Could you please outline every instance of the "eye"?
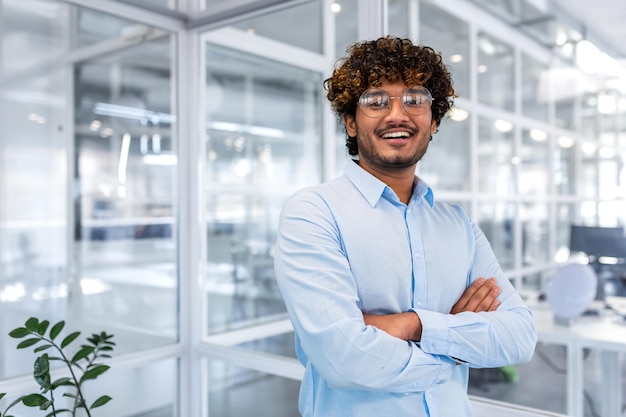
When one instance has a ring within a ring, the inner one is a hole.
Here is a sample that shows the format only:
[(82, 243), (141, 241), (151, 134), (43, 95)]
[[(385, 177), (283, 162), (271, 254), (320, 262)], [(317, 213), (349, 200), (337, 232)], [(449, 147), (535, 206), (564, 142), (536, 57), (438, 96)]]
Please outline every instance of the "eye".
[(429, 101), (427, 97), (423, 94), (421, 93), (406, 93), (403, 100), (405, 104), (405, 105), (418, 107), (426, 105)]
[(361, 97), (359, 101), (359, 105), (364, 106), (368, 108), (373, 110), (378, 109), (385, 109), (388, 107), (389, 99), (386, 93), (378, 91), (372, 91), (370, 92), (366, 91)]

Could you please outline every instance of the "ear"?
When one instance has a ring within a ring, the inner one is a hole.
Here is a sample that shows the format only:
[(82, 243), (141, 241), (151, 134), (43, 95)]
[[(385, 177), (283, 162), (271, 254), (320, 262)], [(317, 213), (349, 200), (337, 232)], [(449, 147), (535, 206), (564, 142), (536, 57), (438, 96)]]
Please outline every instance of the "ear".
[(433, 134), (437, 132), (437, 125), (435, 120), (432, 120), (431, 123), (431, 134)]
[(356, 125), (355, 116), (350, 115), (346, 113), (343, 117), (344, 125), (345, 125), (348, 136), (352, 137), (356, 137)]

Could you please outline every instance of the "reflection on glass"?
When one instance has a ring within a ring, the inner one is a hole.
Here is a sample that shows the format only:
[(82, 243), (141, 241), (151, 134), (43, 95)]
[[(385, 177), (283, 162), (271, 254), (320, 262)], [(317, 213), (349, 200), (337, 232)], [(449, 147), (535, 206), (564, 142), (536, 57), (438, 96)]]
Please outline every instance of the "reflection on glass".
[(556, 252), (554, 261), (561, 262), (565, 262), (569, 257), (570, 233), (570, 228), (572, 224), (577, 224), (576, 213), (576, 205), (571, 203), (559, 203), (556, 207)]
[(321, 74), (207, 43), (207, 125), (205, 191), (207, 231), (207, 301), (208, 333), (214, 333), (275, 319), (284, 315), (285, 307), (274, 281), (273, 254), (278, 218), (284, 200), (295, 190), (305, 185), (319, 182), (321, 177)]
[(513, 127), (511, 123), (506, 121), (501, 121), (483, 118), (479, 118), (478, 141), (478, 175), (479, 191), (485, 193), (501, 196), (512, 195), (515, 191), (513, 180), (513, 167), (512, 162), (516, 162), (513, 158)]
[(576, 103), (577, 99), (571, 91), (570, 93), (571, 85), (570, 88), (559, 88), (553, 87), (553, 91), (562, 91), (563, 93), (555, 97), (555, 125), (560, 128), (571, 130), (578, 130), (580, 123), (575, 121)]
[(566, 145), (574, 145), (570, 142), (564, 143), (562, 139), (557, 141), (555, 148), (553, 178), (557, 193), (563, 195), (573, 195), (576, 191), (575, 157), (575, 147)]
[(389, 35), (396, 36), (403, 38), (409, 38), (415, 40), (416, 25), (411, 20), (418, 14), (411, 9), (416, 7), (417, 2), (409, 0), (388, 0), (388, 19)]
[(77, 267), (80, 279), (81, 291), (87, 308), (79, 314), (85, 319), (120, 327), (116, 334), (126, 332), (135, 335), (125, 348), (132, 349), (152, 347), (174, 342), (177, 337), (177, 265), (175, 231), (175, 212), (176, 148), (172, 134), (174, 129), (170, 88), (170, 39), (164, 38), (135, 46), (107, 56), (82, 63), (75, 69), (76, 169), (75, 231)]
[(522, 142), (520, 150), (518, 153), (520, 157), (518, 191), (521, 194), (546, 195), (549, 191), (549, 157), (548, 136), (546, 132), (540, 129), (524, 129), (522, 135)]
[(507, 44), (491, 36), (484, 32), (479, 32), (477, 41), (478, 43), (478, 66), (474, 69), (478, 74), (478, 96), (480, 102), (505, 110), (514, 111), (514, 58), (513, 49)]
[(550, 270), (533, 273), (525, 274), (522, 277), (522, 289), (526, 291), (531, 291), (539, 293), (546, 291), (548, 283), (554, 274), (554, 272), (551, 268)]
[(579, 149), (581, 156), (580, 172), (577, 179), (578, 183), (577, 192), (578, 196), (593, 199), (597, 197), (599, 190), (599, 185), (598, 180), (599, 176), (597, 160), (597, 145), (591, 142), (584, 142), (579, 145)]
[[(323, 35), (322, 30), (323, 26), (322, 19), (323, 13), (322, 6), (326, 3), (319, 1), (310, 1), (269, 14), (264, 15), (233, 25), (233, 26), (246, 32), (251, 36), (261, 36), (293, 45), (297, 47), (318, 53), (323, 53)], [(290, 31), (290, 36), (285, 36), (285, 22), (289, 22), (292, 27), (298, 29)]]
[[(276, 336), (268, 337), (237, 345), (239, 347), (271, 354), (289, 357), (296, 359), (296, 355), (294, 341), (294, 332), (288, 332), (290, 333), (281, 334)], [(285, 320), (289, 320), (286, 317)]]
[(336, 12), (334, 12), (335, 18), (335, 54), (337, 58), (342, 57), (346, 55), (346, 49), (350, 45), (358, 40), (358, 0), (342, 0), (334, 3), (340, 4), (340, 9)]
[(234, 417), (254, 416), (259, 417), (295, 416), (299, 415), (298, 408), (298, 395), (300, 382), (240, 367), (223, 362), (215, 361), (210, 361), (208, 365), (208, 398), (209, 416)]
[(519, 206), (519, 218), (522, 224), (522, 265), (527, 266), (536, 266), (547, 262), (552, 256), (550, 251), (548, 235), (549, 231), (548, 224), (548, 205), (544, 203), (524, 203)]
[[(77, 8), (75, 13), (76, 31), (72, 40), (73, 47), (77, 48), (100, 43), (107, 41), (110, 43), (113, 41), (122, 42), (135, 42), (142, 37), (147, 38), (163, 34), (160, 30), (141, 24), (135, 22), (88, 9), (82, 8)], [(145, 2), (157, 5), (164, 6), (168, 0), (142, 0)]]
[[(178, 405), (177, 397), (179, 376), (177, 359), (168, 359), (149, 363), (139, 368), (124, 368), (112, 366), (105, 376), (98, 379), (98, 384), (93, 386), (98, 395), (108, 394), (114, 399), (101, 408), (96, 409), (99, 414), (92, 415), (100, 415), (126, 417), (167, 417), (179, 415), (177, 411)], [(90, 387), (87, 383), (85, 387), (87, 391), (86, 395), (97, 398), (95, 394), (89, 394)]]
[(591, 139), (595, 139), (599, 134), (598, 115), (598, 96), (594, 93), (584, 94), (580, 102), (580, 123), (577, 130), (579, 130), (584, 137)]
[(549, 70), (548, 66), (541, 63), (525, 54), (522, 54), (522, 111), (525, 116), (543, 121), (547, 121), (548, 117), (548, 102), (550, 98), (549, 74)]
[(495, 202), (484, 202), (479, 205), (478, 212), (478, 225), (488, 239), (503, 270), (508, 270), (514, 267), (515, 227), (515, 205), (511, 203)]
[[(169, 150), (169, 131), (155, 131), (154, 117), (146, 117), (143, 126), (137, 117), (124, 117), (118, 110), (135, 110), (147, 116), (166, 114), (170, 117), (169, 42), (138, 45), (128, 49), (121, 32), (132, 23), (59, 2), (27, 0), (3, 0), (0, 12), (2, 39), (0, 74), (0, 313), (4, 330), (13, 329), (32, 315), (54, 321), (65, 320), (75, 329), (87, 332), (105, 330), (123, 339), (117, 353), (174, 342), (177, 334), (176, 248), (172, 235), (172, 168), (149, 167), (140, 159), (139, 137), (148, 130), (159, 135), (162, 154)], [(0, 344), (0, 379), (32, 371), (32, 361), (15, 352), (12, 340), (2, 338)], [(108, 40), (108, 56), (73, 66), (72, 59), (93, 55), (93, 50), (86, 51), (82, 46)], [(125, 97), (143, 97), (145, 107), (138, 108), (135, 101), (123, 101)], [(109, 114), (97, 113), (98, 104), (108, 105)], [(80, 50), (76, 55), (69, 55), (70, 50)]]
[(420, 29), (419, 39), (428, 39), (428, 45), (432, 47), (437, 51), (442, 53), (443, 60), (450, 68), (454, 81), (454, 87), (457, 95), (463, 97), (469, 97), (469, 30), (466, 22), (455, 17), (428, 2), (420, 2), (420, 12), (419, 10), (420, 21), (419, 25)]
[(471, 191), (471, 181), (470, 168), (471, 164), (470, 141), (470, 126), (468, 113), (462, 109), (453, 109), (452, 116), (444, 118), (437, 133), (433, 135), (433, 139), (430, 143), (428, 152), (418, 164), (417, 171), (420, 177), (424, 179), (434, 190), (459, 191)]

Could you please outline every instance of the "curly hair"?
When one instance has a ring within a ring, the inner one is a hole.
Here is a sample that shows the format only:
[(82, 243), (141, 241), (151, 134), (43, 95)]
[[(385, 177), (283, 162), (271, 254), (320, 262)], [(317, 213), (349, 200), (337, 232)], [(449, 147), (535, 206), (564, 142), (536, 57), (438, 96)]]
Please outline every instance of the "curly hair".
[[(352, 116), (356, 115), (357, 103), (361, 95), (367, 88), (381, 86), (383, 78), (392, 83), (402, 80), (407, 86), (422, 85), (429, 90), (433, 98), (432, 107), (432, 116), (438, 128), (444, 115), (451, 109), (455, 95), (452, 79), (448, 67), (444, 64), (440, 53), (436, 53), (431, 47), (413, 44), (412, 40), (389, 36), (385, 36), (375, 40), (355, 43), (347, 48), (348, 56), (339, 60), (331, 77), (324, 81), (327, 97), (337, 115), (341, 117), (347, 114)], [(358, 154), (356, 138), (348, 136), (346, 142), (349, 154), (353, 156)]]

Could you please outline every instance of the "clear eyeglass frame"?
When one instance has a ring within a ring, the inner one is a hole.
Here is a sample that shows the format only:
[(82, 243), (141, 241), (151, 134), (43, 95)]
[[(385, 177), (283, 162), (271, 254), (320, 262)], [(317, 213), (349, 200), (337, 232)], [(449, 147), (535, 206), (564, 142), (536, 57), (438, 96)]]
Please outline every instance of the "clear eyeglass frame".
[(373, 118), (378, 118), (386, 116), (391, 111), (391, 99), (401, 99), (401, 106), (404, 112), (410, 115), (418, 116), (428, 112), (431, 108), (433, 99), (429, 90), (424, 87), (419, 86), (417, 87), (410, 87), (404, 90), (401, 96), (390, 96), (385, 90), (378, 88), (370, 88), (363, 92), (357, 103), (359, 108), (365, 116)]

